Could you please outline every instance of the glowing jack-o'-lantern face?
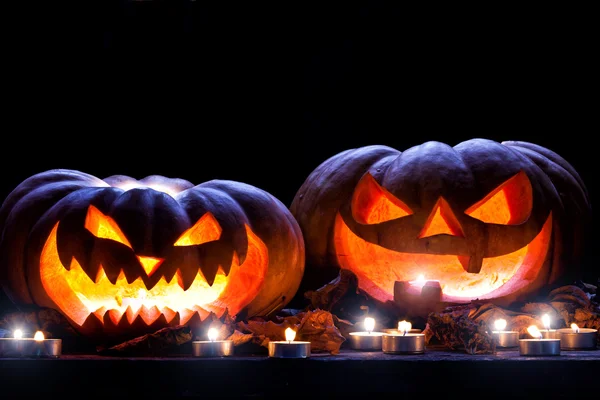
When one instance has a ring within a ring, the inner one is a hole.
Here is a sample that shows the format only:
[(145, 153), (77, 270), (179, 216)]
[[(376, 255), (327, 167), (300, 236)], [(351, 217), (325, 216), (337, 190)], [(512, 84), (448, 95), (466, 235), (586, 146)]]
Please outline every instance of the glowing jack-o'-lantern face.
[[(211, 310), (220, 316), (227, 308), (235, 315), (252, 300), (262, 286), (268, 269), (268, 249), (247, 225), (248, 245), (246, 259), (241, 266), (235, 250), (232, 257), (223, 252), (218, 263), (200, 259), (199, 255), (211, 253), (211, 248), (204, 252), (201, 246), (219, 240), (222, 229), (212, 214), (206, 213), (190, 228), (184, 231), (164, 257), (141, 256), (134, 253), (132, 246), (115, 221), (90, 205), (85, 221), (85, 227), (94, 248), (100, 250), (97, 257), (80, 261), (75, 254), (65, 254), (64, 258), (71, 261), (68, 269), (61, 263), (57, 242), (58, 223), (51, 232), (41, 254), (40, 275), (45, 291), (68, 317), (79, 325), (83, 325), (92, 314), (101, 321), (118, 325), (124, 316), (130, 325), (139, 317), (149, 327), (162, 317), (168, 325), (177, 315), (179, 324), (185, 324), (197, 313), (202, 321)], [(119, 257), (120, 261), (102, 260), (107, 255)], [(221, 266), (230, 264), (227, 275)]]
[(0, 273), (4, 290), (15, 303), (52, 307), (63, 313), (78, 331), (86, 335), (122, 339), (154, 331), (162, 327), (194, 323), (205, 319), (211, 312), (221, 317), (226, 311), (230, 315), (265, 316), (278, 310), (290, 301), (298, 288), (304, 269), (304, 243), (299, 226), (283, 204), (265, 191), (239, 182), (215, 180), (195, 186), (185, 180), (151, 176), (138, 181), (124, 176), (114, 176), (102, 180), (81, 172), (68, 170), (51, 170), (33, 176), (14, 189), (0, 209), (3, 230), (0, 253), (3, 263)]
[[(358, 276), (362, 286), (379, 299), (392, 299), (394, 289), (388, 283), (398, 281), (416, 281), (420, 275), (440, 281), (444, 301), (458, 301), (501, 296), (503, 290), (513, 291), (523, 287), (537, 277), (548, 251), (552, 228), (552, 217), (550, 212), (541, 230), (533, 229), (526, 232), (538, 232), (523, 237), (522, 242), (509, 240), (515, 231), (501, 227), (521, 225), (527, 222), (533, 205), (531, 185), (525, 173), (519, 172), (466, 210), (460, 222), (448, 201), (441, 197), (436, 201), (430, 211), (417, 216), (412, 209), (379, 185), (369, 173), (362, 178), (354, 193), (351, 204), (352, 215), (357, 223), (350, 223), (358, 232), (353, 232), (345, 222), (342, 214), (338, 214), (335, 226), (336, 245), (340, 254), (339, 261), (341, 266), (352, 271)], [(397, 232), (394, 241), (379, 240), (377, 245), (362, 238), (372, 236), (367, 227), (386, 223), (378, 228), (380, 232), (390, 231)], [(469, 234), (480, 238), (483, 230), (496, 238), (493, 242), (469, 242)], [(511, 242), (511, 247), (507, 249), (507, 242)]]
[(437, 142), (428, 142), (403, 152), (384, 146), (369, 146), (340, 153), (326, 161), (309, 176), (294, 198), (291, 209), (303, 230), (307, 244), (307, 265), (316, 268), (331, 264), (350, 270), (358, 277), (359, 287), (380, 301), (393, 300), (395, 281), (414, 282), (421, 276), (441, 283), (443, 301), (466, 302), (476, 299), (492, 299), (500, 303), (509, 303), (533, 293), (546, 284), (577, 273), (577, 260), (581, 255), (580, 242), (573, 237), (581, 237), (590, 210), (585, 187), (570, 165), (553, 152), (535, 145), (519, 142), (499, 143), (483, 139), (473, 139), (453, 147)]

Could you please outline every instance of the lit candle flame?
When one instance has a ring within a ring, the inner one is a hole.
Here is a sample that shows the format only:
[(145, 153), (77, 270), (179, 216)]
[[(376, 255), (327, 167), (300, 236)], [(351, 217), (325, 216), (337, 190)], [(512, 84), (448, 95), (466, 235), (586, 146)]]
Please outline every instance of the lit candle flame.
[(541, 339), (542, 338), (542, 334), (537, 327), (538, 326), (532, 325), (527, 328), (528, 333), (533, 337), (537, 339)]
[(292, 328), (288, 327), (285, 331), (285, 335), (286, 341), (290, 342), (294, 341), (296, 334), (296, 333)]
[(23, 334), (22, 330), (18, 329), (17, 328), (14, 332), (14, 338), (18, 339), (22, 338)]
[(412, 325), (410, 322), (403, 320), (398, 323), (398, 331), (404, 335), (410, 331), (412, 327)]
[(45, 339), (44, 335), (42, 331), (37, 331), (35, 334), (33, 339), (36, 341), (43, 341)]
[(573, 331), (573, 333), (579, 333), (580, 329), (577, 324), (573, 323), (571, 324), (571, 328)]
[(364, 319), (364, 322), (365, 330), (370, 333), (374, 330), (375, 325), (375, 321), (374, 318), (368, 317)]
[(542, 321), (544, 326), (547, 330), (550, 330), (550, 316), (548, 314), (544, 314), (542, 317)]
[(497, 319), (494, 324), (497, 331), (504, 331), (507, 325), (507, 321), (504, 319)]
[(215, 328), (210, 328), (207, 334), (209, 341), (213, 342), (217, 340), (218, 336), (218, 330)]

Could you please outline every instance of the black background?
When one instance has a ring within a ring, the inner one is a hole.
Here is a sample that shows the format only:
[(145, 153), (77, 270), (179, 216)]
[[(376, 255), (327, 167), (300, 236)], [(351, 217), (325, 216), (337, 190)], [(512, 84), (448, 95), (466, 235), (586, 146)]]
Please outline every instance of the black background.
[[(595, 181), (598, 75), (592, 15), (588, 10), (542, 9), (460, 9), (429, 5), (418, 10), (376, 3), (331, 5), (301, 3), (273, 5), (172, 1), (123, 1), (15, 3), (3, 13), (7, 30), (3, 58), (3, 135), (0, 194), (3, 198), (21, 181), (35, 173), (54, 168), (78, 169), (102, 178), (116, 173), (140, 178), (153, 174), (184, 178), (196, 184), (211, 179), (236, 179), (265, 189), (289, 206), (298, 188), (313, 169), (330, 156), (347, 149), (370, 144), (384, 144), (403, 150), (432, 139), (453, 145), (472, 137), (535, 142), (559, 153), (577, 169), (587, 185), (593, 205), (598, 201)], [(598, 277), (597, 257), (589, 253), (588, 278)]]

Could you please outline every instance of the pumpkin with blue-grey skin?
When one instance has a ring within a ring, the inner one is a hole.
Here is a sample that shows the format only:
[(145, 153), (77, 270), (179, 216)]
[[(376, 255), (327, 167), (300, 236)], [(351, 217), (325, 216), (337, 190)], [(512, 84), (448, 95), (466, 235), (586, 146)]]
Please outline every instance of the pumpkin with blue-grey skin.
[(303, 232), (307, 250), (306, 276), (315, 286), (326, 283), (339, 268), (350, 270), (357, 276), (360, 288), (379, 301), (394, 300), (395, 282), (409, 283), (419, 289), (420, 279), (440, 281), (443, 302), (469, 302), (476, 299), (485, 299), (504, 305), (526, 299), (548, 285), (563, 281), (568, 282), (580, 276), (591, 215), (590, 199), (583, 181), (573, 166), (555, 152), (533, 143), (515, 141), (499, 142), (478, 137), (453, 146), (433, 140), (401, 151), (381, 144), (346, 150), (327, 159), (310, 174), (295, 195), (290, 208)]
[(287, 304), (298, 289), (304, 271), (304, 242), (299, 226), (285, 205), (265, 191), (245, 183), (216, 179), (195, 186), (187, 180), (154, 175), (139, 180), (118, 174), (104, 180), (80, 171), (57, 169), (43, 172), (27, 178), (9, 194), (0, 209), (1, 238), (0, 243), (0, 276), (3, 290), (14, 303), (22, 307), (30, 304), (58, 309), (81, 333), (89, 336), (124, 338), (154, 331), (162, 327), (189, 324), (203, 320), (212, 312), (217, 315), (269, 315)]

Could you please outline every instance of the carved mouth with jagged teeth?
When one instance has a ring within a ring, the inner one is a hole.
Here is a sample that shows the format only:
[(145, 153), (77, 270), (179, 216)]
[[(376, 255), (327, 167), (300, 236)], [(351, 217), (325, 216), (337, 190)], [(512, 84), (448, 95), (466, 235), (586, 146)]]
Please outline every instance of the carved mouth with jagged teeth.
[[(183, 272), (178, 268), (170, 278), (156, 272), (159, 263), (143, 266), (145, 272), (136, 277), (127, 276), (122, 268), (117, 276), (112, 271), (110, 279), (105, 268), (100, 264), (94, 280), (73, 256), (68, 269), (62, 264), (58, 252), (57, 239), (58, 223), (49, 235), (42, 251), (40, 269), (42, 283), (46, 292), (63, 313), (80, 326), (84, 324), (90, 317), (94, 317), (104, 324), (117, 325), (142, 323), (149, 326), (158, 321), (169, 324), (184, 324), (197, 314), (202, 321), (211, 311), (220, 316), (226, 310), (233, 316), (247, 305), (262, 286), (268, 268), (268, 253), (265, 245), (247, 225), (248, 248), (244, 262), (240, 265), (237, 253), (233, 252), (233, 259), (226, 275), (224, 268), (219, 267), (210, 285), (200, 269)], [(154, 278), (151, 285), (146, 285), (149, 274)]]
[(336, 224), (338, 260), (342, 268), (353, 271), (357, 275), (360, 288), (367, 291), (382, 302), (394, 300), (394, 282), (399, 281), (408, 282), (417, 280), (419, 275), (423, 275), (430, 280), (439, 280), (442, 290), (442, 301), (455, 302), (468, 302), (478, 299), (496, 298), (513, 292), (529, 284), (536, 279), (549, 248), (552, 231), (552, 218), (550, 214), (541, 230), (532, 241), (514, 252), (488, 259), (484, 258), (480, 273), (467, 273), (459, 256), (397, 252), (367, 241), (353, 233), (338, 213)]

